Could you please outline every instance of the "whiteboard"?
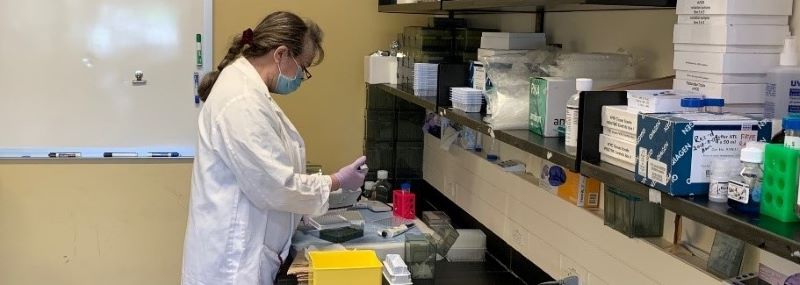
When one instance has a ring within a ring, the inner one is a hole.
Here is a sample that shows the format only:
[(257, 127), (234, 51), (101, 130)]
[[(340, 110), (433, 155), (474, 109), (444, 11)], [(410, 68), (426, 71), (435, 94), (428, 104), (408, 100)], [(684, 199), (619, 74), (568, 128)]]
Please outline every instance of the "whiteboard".
[[(81, 152), (83, 157), (100, 156), (107, 151), (131, 151), (138, 152), (177, 151), (183, 156), (193, 156), (197, 134), (197, 117), (201, 106), (195, 103), (194, 72), (205, 73), (211, 65), (212, 51), (212, 0), (81, 0), (63, 1), (41, 0), (0, 0), (0, 156), (41, 156), (51, 152)], [(198, 67), (196, 34), (202, 34), (202, 65)], [(147, 83), (136, 87), (132, 83), (136, 70), (141, 70)]]

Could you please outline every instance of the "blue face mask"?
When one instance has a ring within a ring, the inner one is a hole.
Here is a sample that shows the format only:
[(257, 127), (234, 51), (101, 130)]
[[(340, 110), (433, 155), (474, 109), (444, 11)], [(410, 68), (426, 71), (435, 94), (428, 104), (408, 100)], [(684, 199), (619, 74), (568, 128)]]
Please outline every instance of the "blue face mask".
[(284, 75), (283, 74), (280, 68), (280, 63), (278, 66), (279, 71), (279, 75), (276, 84), (275, 93), (283, 95), (287, 95), (297, 90), (300, 86), (304, 78), (303, 76), (302, 67), (293, 59), (297, 65), (296, 74), (295, 78), (290, 78)]

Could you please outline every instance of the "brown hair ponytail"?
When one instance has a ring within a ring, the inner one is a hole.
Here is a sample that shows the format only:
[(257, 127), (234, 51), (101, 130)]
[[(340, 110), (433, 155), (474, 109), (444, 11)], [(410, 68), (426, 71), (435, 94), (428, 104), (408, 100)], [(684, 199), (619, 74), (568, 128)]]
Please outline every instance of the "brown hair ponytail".
[(314, 47), (315, 55), (314, 65), (319, 64), (325, 56), (321, 45), (323, 34), (320, 28), (312, 21), (305, 21), (294, 13), (280, 11), (272, 13), (262, 20), (252, 32), (246, 31), (241, 35), (235, 36), (227, 54), (220, 63), (215, 71), (210, 72), (204, 76), (198, 88), (198, 94), (204, 103), (207, 99), (222, 70), (236, 60), (240, 55), (249, 58), (262, 56), (281, 46), (286, 46), (293, 56), (300, 55), (303, 51), (306, 35), (308, 35)]

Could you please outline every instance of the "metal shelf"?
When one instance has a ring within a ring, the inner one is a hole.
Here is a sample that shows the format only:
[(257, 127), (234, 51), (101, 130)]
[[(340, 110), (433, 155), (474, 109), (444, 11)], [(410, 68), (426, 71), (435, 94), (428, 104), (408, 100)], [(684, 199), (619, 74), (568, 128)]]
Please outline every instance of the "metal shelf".
[(588, 11), (633, 10), (674, 9), (676, 0), (448, 0), (450, 1), (403, 4), (379, 5), (379, 12), (394, 13), (433, 14), (446, 14), (450, 13), (467, 14), (510, 13), (530, 13), (553, 12)]
[[(800, 259), (791, 255), (800, 249), (800, 223), (785, 223), (766, 216), (761, 216), (757, 218), (752, 218), (731, 212), (726, 204), (710, 203), (706, 197), (685, 198), (670, 196), (666, 194), (661, 194), (661, 204), (663, 208), (732, 236), (791, 261), (800, 264)], [(644, 199), (648, 199), (650, 189), (645, 185), (638, 183), (634, 178), (633, 173), (619, 167), (605, 163), (595, 164), (582, 161), (581, 168), (582, 174), (615, 186), (621, 190), (638, 196)]]
[(414, 90), (408, 87), (396, 85), (397, 84), (377, 84), (378, 89), (391, 94), (428, 110), (433, 111), (437, 110), (436, 100), (436, 96), (417, 96), (414, 91)]
[(418, 14), (446, 14), (446, 11), (441, 10), (441, 2), (435, 2), (412, 3), (406, 4), (392, 4), (378, 5), (378, 11), (384, 13), (395, 13)]

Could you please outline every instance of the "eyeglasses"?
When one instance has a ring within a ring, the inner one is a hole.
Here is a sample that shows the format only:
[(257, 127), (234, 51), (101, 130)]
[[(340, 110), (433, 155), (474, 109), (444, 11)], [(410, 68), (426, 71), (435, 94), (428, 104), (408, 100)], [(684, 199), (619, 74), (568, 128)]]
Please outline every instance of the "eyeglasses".
[(310, 73), (306, 67), (301, 66), (302, 70), (304, 73), (304, 80), (308, 80), (308, 79), (312, 78), (312, 74)]

